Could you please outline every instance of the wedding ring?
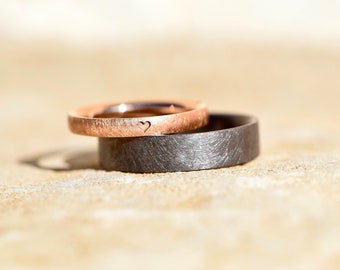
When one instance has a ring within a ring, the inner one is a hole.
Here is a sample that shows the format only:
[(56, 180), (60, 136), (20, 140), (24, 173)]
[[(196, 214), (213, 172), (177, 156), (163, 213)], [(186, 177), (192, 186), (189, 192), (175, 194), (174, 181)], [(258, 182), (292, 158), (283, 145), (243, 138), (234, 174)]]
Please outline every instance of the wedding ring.
[(198, 130), (185, 133), (159, 136), (154, 136), (131, 138), (99, 138), (99, 158), (101, 167), (106, 170), (112, 170), (139, 173), (151, 173), (166, 172), (187, 171), (209, 169), (225, 167), (243, 164), (253, 159), (259, 155), (260, 148), (259, 143), (259, 130), (258, 121), (255, 117), (243, 115), (231, 114), (211, 114), (208, 125)]
[(187, 131), (197, 129), (207, 124), (208, 120), (208, 115), (206, 105), (198, 101), (143, 101), (141, 102), (113, 103), (96, 105), (83, 107), (69, 113), (68, 118), (69, 127), (72, 132), (81, 135), (101, 137), (130, 137), (155, 136), (165, 134), (169, 134)]

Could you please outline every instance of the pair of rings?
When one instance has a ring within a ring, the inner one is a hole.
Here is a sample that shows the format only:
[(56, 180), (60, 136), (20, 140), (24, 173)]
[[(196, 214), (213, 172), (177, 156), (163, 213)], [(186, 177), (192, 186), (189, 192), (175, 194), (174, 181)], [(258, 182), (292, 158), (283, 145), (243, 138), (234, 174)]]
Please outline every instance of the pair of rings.
[(259, 133), (258, 120), (252, 116), (233, 114), (208, 114), (207, 108), (204, 103), (196, 101), (177, 101), (145, 102), (133, 102), (109, 104), (105, 104), (83, 107), (69, 113), (68, 118), (69, 128), (75, 134), (99, 137), (99, 159), (101, 167), (106, 170), (115, 170), (128, 172), (143, 173), (186, 171), (209, 169), (232, 166), (246, 163), (259, 155)]

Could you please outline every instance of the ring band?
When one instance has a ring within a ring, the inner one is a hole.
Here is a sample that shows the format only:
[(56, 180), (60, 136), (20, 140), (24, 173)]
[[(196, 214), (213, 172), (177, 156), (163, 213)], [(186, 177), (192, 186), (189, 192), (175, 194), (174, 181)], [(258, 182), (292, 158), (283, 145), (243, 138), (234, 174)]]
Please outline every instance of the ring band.
[(78, 109), (69, 113), (68, 117), (69, 127), (72, 132), (77, 134), (90, 136), (103, 137), (136, 137), (177, 133), (197, 129), (207, 124), (208, 120), (208, 115), (206, 105), (198, 101), (179, 101), (147, 102), (135, 102), (108, 104), (102, 104), (84, 107)]
[(253, 159), (259, 155), (259, 130), (257, 118), (251, 116), (227, 114), (214, 114), (210, 115), (209, 124), (199, 130), (178, 134), (132, 138), (99, 138), (99, 158), (101, 167), (106, 170), (113, 170), (140, 173), (150, 173), (201, 170), (225, 167), (236, 165), (243, 164)]

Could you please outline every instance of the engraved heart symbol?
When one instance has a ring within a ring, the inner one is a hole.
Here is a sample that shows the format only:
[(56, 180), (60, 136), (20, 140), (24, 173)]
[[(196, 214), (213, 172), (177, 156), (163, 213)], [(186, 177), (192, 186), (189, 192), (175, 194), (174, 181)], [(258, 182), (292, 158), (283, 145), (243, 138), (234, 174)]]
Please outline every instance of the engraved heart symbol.
[(147, 121), (141, 121), (138, 123), (138, 127), (144, 131), (145, 132), (150, 128), (151, 124), (151, 122)]

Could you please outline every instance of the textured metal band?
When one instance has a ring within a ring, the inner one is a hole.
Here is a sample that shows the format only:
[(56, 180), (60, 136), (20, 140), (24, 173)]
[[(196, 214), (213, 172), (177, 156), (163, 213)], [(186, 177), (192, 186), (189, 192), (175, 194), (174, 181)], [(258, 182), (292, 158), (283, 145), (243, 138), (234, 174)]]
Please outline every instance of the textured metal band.
[(69, 113), (68, 118), (69, 127), (72, 132), (81, 135), (101, 137), (129, 137), (152, 136), (182, 132), (196, 129), (206, 125), (208, 121), (208, 114), (206, 106), (203, 102), (190, 100), (171, 100), (167, 101), (142, 101), (122, 103), (118, 103), (98, 104), (79, 108)]
[(128, 138), (99, 138), (99, 156), (101, 167), (106, 170), (113, 170), (129, 172), (142, 173), (170, 172), (199, 170), (226, 167), (245, 163), (253, 159), (259, 155), (259, 130), (257, 118), (251, 116), (227, 114), (214, 114), (210, 116), (209, 124), (205, 127), (195, 131), (169, 135)]

